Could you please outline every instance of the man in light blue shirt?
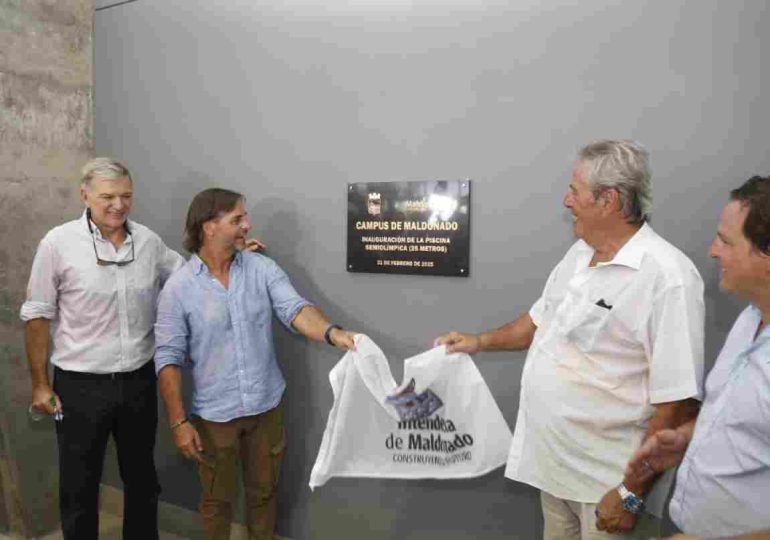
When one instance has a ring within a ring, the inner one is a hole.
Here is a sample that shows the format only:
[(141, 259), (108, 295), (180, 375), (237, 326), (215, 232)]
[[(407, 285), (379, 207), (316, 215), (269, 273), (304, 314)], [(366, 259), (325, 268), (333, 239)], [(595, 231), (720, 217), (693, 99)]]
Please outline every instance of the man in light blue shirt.
[(647, 440), (630, 461), (627, 473), (643, 475), (675, 466), (681, 462), (677, 477), (677, 486), (670, 504), (670, 513), (674, 522), (688, 535), (676, 538), (722, 537), (770, 540), (770, 329), (766, 326), (770, 318), (770, 177), (755, 176), (733, 191), (723, 211), (717, 233), (709, 253), (720, 262), (720, 288), (750, 302), (736, 321), (707, 380), (705, 398), (698, 417), (675, 430), (664, 430)]
[[(236, 494), (237, 462), (242, 464), (250, 539), (273, 539), (276, 513), (275, 492), (285, 443), (280, 403), (286, 385), (276, 359), (272, 336), (272, 314), (288, 328), (316, 341), (323, 341), (345, 350), (353, 348), (354, 334), (330, 323), (319, 309), (297, 294), (283, 270), (272, 260), (262, 255), (241, 251), (250, 226), (242, 194), (214, 187), (197, 194), (189, 207), (185, 229), (185, 246), (192, 254), (190, 260), (169, 279), (160, 296), (156, 324), (156, 346), (155, 361), (160, 390), (166, 406), (175, 443), (184, 456), (197, 461), (203, 494), (199, 509), (203, 518), (205, 537), (211, 540), (229, 539), (233, 504)], [(193, 390), (191, 416), (186, 413), (181, 394), (181, 367), (192, 370)]]

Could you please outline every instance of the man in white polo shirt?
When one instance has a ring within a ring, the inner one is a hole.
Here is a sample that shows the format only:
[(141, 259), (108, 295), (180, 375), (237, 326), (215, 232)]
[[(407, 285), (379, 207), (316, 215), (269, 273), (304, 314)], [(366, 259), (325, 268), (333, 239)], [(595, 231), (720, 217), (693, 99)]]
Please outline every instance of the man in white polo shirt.
[[(646, 538), (657, 535), (660, 520), (643, 511), (645, 499), (656, 478), (624, 478), (625, 463), (645, 439), (659, 430), (681, 424), (692, 413), (701, 388), (704, 313), (702, 280), (689, 258), (653, 231), (649, 224), (651, 188), (647, 151), (633, 141), (601, 140), (580, 149), (564, 204), (571, 212), (577, 241), (552, 271), (542, 293), (528, 313), (497, 329), (477, 334), (452, 332), (437, 339), (449, 350), (473, 353), (484, 350), (529, 350), (522, 374), (520, 404), (506, 476), (541, 489), (545, 539)], [(660, 516), (662, 501), (648, 510)]]

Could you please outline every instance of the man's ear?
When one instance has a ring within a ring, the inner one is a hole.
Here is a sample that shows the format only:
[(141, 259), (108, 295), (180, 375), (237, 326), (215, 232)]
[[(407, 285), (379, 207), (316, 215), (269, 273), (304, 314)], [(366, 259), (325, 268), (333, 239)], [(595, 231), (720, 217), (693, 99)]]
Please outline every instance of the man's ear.
[(80, 198), (83, 203), (87, 205), (87, 189), (85, 185), (86, 184), (81, 183), (80, 188)]
[(213, 235), (214, 229), (215, 223), (214, 225), (214, 220), (210, 220), (205, 222), (202, 224), (202, 231), (204, 236), (206, 237), (210, 237)]
[(605, 210), (616, 211), (620, 211), (622, 208), (619, 192), (613, 188), (609, 188), (603, 190), (600, 194), (600, 199), (601, 197), (603, 207)]
[(762, 262), (763, 272), (770, 282), (770, 254), (757, 250)]

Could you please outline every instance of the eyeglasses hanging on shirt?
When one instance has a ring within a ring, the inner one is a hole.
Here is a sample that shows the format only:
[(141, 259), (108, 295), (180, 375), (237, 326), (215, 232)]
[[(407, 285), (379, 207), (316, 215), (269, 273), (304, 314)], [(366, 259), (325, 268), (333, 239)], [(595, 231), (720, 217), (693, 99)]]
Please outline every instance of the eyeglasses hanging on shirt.
[(112, 265), (119, 266), (124, 266), (129, 264), (134, 261), (135, 256), (134, 249), (134, 243), (133, 238), (126, 222), (124, 226), (127, 235), (131, 240), (131, 255), (130, 259), (118, 261), (101, 259), (98, 253), (95, 241), (93, 228), (91, 224), (91, 211), (89, 207), (86, 211), (87, 224), (92, 240), (94, 252), (96, 257), (96, 261), (99, 266), (108, 266)]

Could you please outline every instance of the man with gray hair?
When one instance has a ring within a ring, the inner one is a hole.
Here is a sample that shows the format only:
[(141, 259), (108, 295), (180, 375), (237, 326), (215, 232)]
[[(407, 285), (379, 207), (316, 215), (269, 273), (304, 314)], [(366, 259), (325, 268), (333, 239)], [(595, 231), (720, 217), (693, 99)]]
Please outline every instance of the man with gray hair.
[(704, 321), (703, 282), (694, 265), (683, 253), (655, 233), (649, 225), (651, 186), (647, 152), (636, 142), (621, 140), (600, 140), (587, 145), (578, 153), (564, 205), (572, 212), (574, 232), (578, 239), (550, 274), (542, 294), (529, 311), (500, 328), (476, 334), (452, 332), (436, 340), (451, 352), (474, 353), (487, 350), (528, 350), (521, 381), (520, 403), (506, 477), (539, 488), (544, 519), (544, 539), (648, 538), (657, 536), (664, 497), (647, 497), (657, 477), (624, 477), (625, 463), (643, 441), (660, 430), (677, 426), (695, 413), (701, 389)]
[[(115, 439), (120, 473), (124, 486), (123, 539), (151, 540), (158, 538), (157, 519), (158, 482), (153, 457), (157, 420), (157, 394), (153, 360), (155, 311), (158, 294), (165, 280), (185, 262), (182, 256), (168, 248), (156, 233), (128, 218), (133, 202), (133, 182), (128, 168), (109, 158), (94, 158), (83, 167), (80, 191), (85, 210), (79, 218), (56, 227), (47, 233), (38, 246), (30, 276), (26, 300), (21, 309), (21, 317), (26, 323), (26, 345), (32, 380), (32, 410), (55, 415), (59, 453), (61, 521), (65, 540), (96, 540), (98, 536), (98, 494), (106, 445), (110, 434)], [(53, 342), (50, 360), (54, 367), (53, 389), (48, 378), (49, 331)]]

